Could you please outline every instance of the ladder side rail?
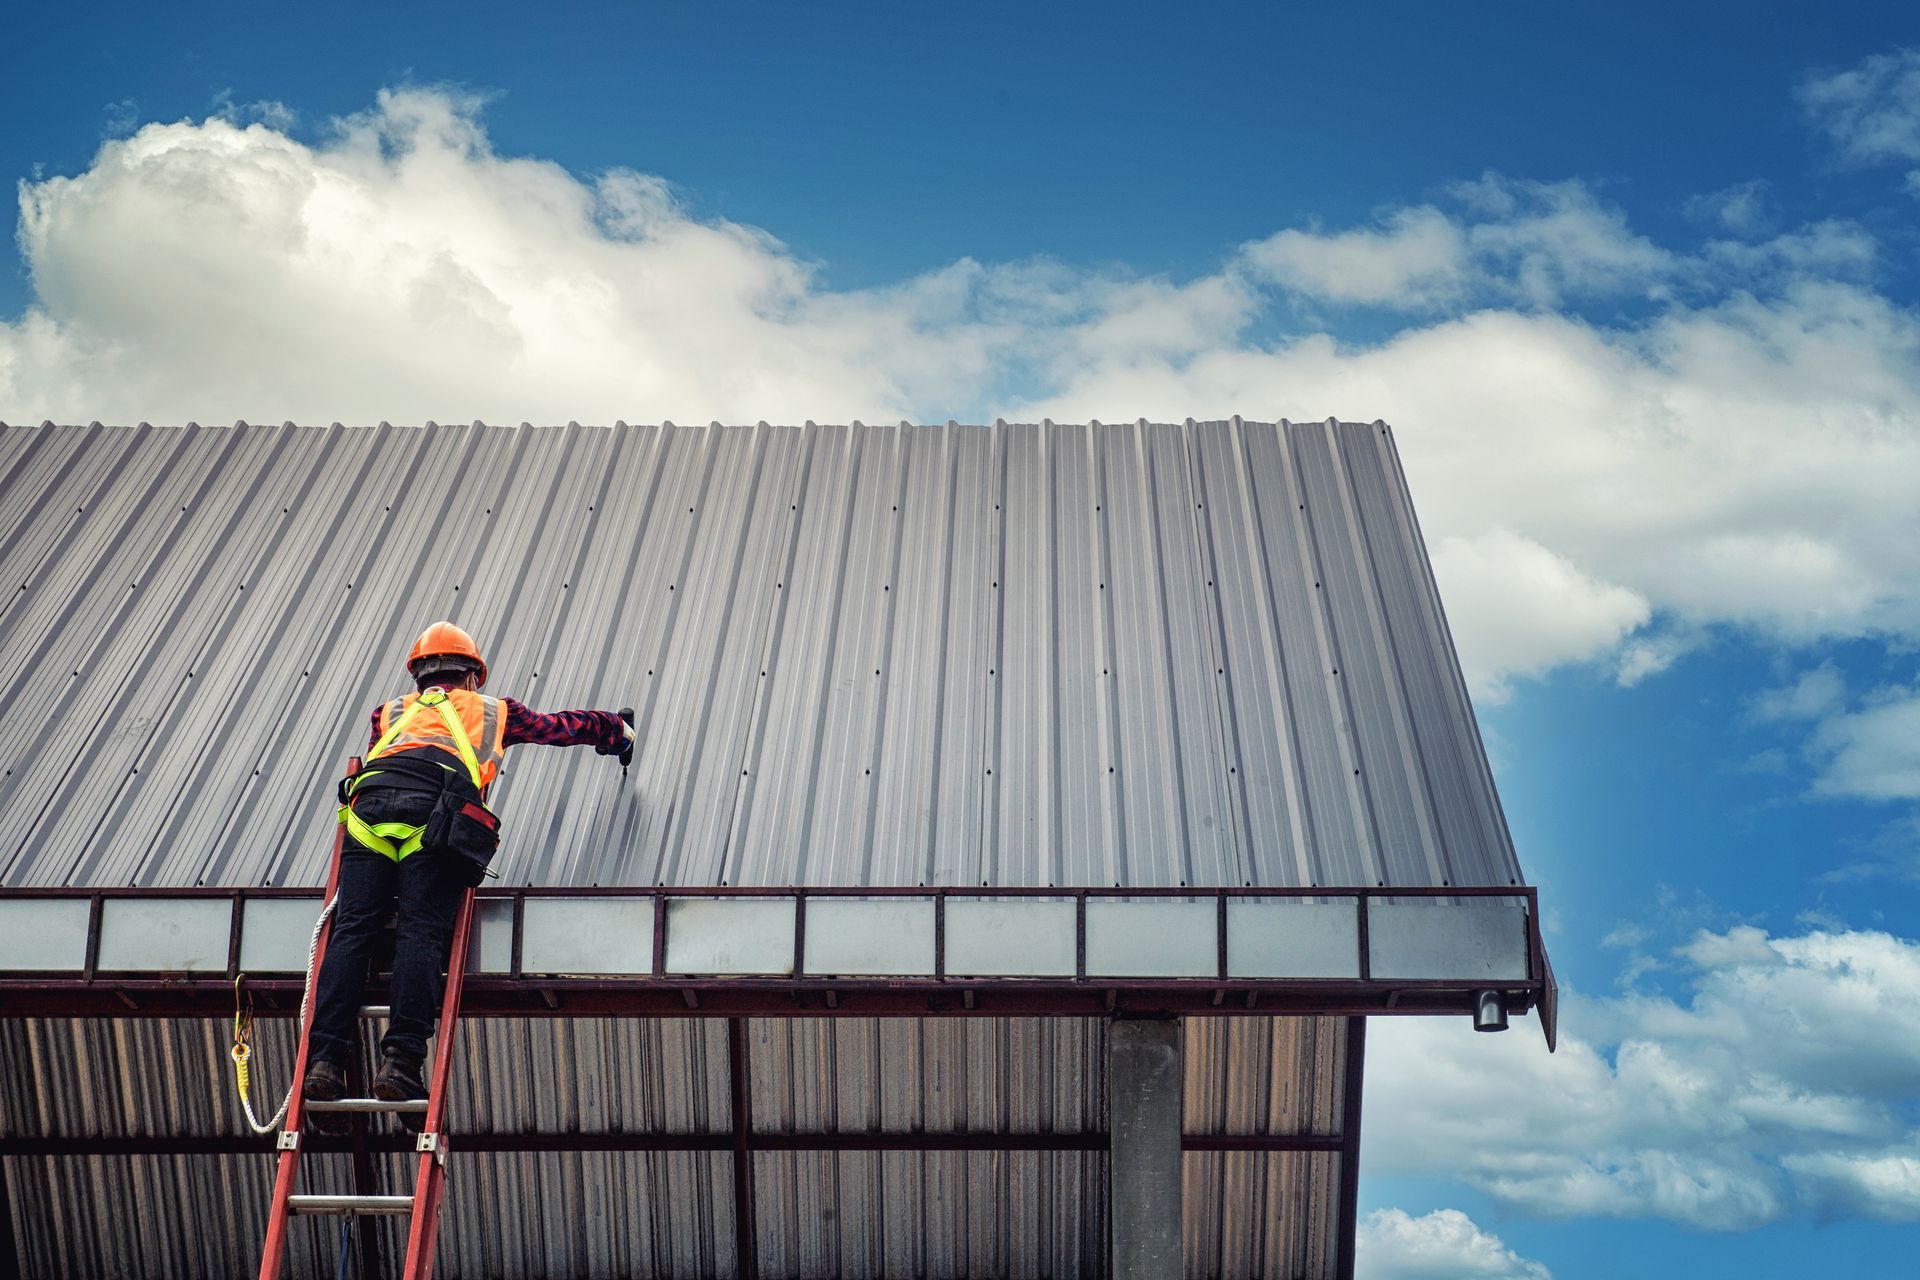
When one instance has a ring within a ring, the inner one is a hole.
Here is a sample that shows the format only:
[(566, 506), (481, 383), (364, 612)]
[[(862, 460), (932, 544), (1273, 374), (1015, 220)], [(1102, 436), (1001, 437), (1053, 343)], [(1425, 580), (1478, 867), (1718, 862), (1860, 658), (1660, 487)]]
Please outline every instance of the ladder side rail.
[[(322, 930), (306, 980), (302, 1002), (309, 1011), (306, 1023), (301, 1026), (292, 1079), (292, 1092), (281, 1136), (278, 1164), (258, 1280), (279, 1280), (286, 1252), (290, 1198), (297, 1178), (304, 1121), (303, 1087), (309, 1059), (310, 1036), (318, 973), (323, 966), (334, 923), (330, 915)], [(344, 821), (337, 824), (323, 904), (333, 901), (337, 893), (346, 832)], [(357, 755), (348, 761), (348, 777), (358, 773), (362, 763)]]
[(428, 1096), (427, 1110), (418, 1141), (420, 1155), (406, 1260), (402, 1273), (406, 1280), (429, 1280), (433, 1269), (441, 1203), (444, 1196), (447, 1152), (443, 1129), (460, 1006), (475, 909), (475, 892), (470, 888), (464, 892), (448, 956), (447, 973)]

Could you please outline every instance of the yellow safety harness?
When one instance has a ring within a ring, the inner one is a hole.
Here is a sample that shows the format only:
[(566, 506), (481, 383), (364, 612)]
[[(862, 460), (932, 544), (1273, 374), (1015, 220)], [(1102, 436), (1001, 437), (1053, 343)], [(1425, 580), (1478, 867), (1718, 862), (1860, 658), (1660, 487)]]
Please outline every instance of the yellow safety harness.
[[(274, 1116), (263, 1123), (255, 1114), (251, 1092), (253, 1009), (250, 995), (243, 995), (243, 974), (235, 975), (235, 1010), (230, 1054), (246, 1119), (257, 1134), (275, 1131), (289, 1108), (296, 1081), (292, 1083)], [(369, 753), (368, 762), (376, 760), (395, 742), (422, 707), (433, 707), (442, 719), (475, 788), (484, 795), (479, 762), (461, 718), (452, 710), (445, 690), (435, 687), (427, 689), (389, 728)], [(426, 826), (397, 822), (365, 823), (353, 811), (350, 804), (341, 805), (337, 814), (351, 835), (364, 846), (398, 861), (419, 849)], [(306, 979), (296, 1031), (296, 1040), (304, 1032), (316, 978), (315, 971), (320, 935), (337, 904), (337, 896), (325, 904), (310, 936)], [(353, 788), (381, 771), (361, 770), (348, 781)]]
[[(433, 707), (441, 718), (476, 789), (484, 793), (479, 762), (461, 718), (451, 707), (445, 690), (433, 686), (425, 691), (388, 729), (369, 754), (369, 762), (377, 761), (398, 738), (423, 707)], [(368, 824), (355, 814), (350, 804), (342, 804), (337, 815), (350, 834), (365, 847), (398, 861), (419, 850), (426, 826), (393, 821)], [(352, 780), (355, 787), (382, 772), (378, 769), (364, 770)]]

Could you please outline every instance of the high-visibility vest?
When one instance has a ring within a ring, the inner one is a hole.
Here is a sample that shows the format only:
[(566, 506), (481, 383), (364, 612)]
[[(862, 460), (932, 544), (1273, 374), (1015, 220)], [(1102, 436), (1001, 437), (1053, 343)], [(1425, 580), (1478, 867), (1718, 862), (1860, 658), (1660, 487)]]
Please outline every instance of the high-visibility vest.
[(367, 764), (394, 753), (425, 747), (437, 747), (463, 760), (476, 787), (484, 792), (496, 777), (504, 754), (505, 710), (499, 699), (463, 689), (449, 691), (433, 688), (390, 701), (381, 709), (379, 725), (382, 734), (367, 758)]
[[(436, 746), (460, 759), (474, 785), (484, 794), (497, 775), (499, 763), (504, 754), (505, 711), (499, 700), (466, 690), (447, 691), (436, 687), (392, 701), (381, 708), (380, 723), (381, 735), (366, 759), (366, 766), (404, 751)], [(350, 801), (339, 808), (339, 818), (357, 842), (398, 862), (419, 849), (425, 826), (396, 822), (366, 823), (353, 811)], [(372, 777), (379, 770), (364, 767), (358, 778)]]

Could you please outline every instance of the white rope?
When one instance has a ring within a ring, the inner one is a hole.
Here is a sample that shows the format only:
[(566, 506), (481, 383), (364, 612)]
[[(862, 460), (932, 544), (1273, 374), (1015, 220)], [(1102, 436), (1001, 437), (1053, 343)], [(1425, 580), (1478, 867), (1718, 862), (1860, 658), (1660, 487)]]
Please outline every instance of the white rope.
[[(337, 891), (335, 897), (326, 903), (316, 922), (310, 939), (302, 1003), (296, 1027), (296, 1047), (304, 1034), (312, 994), (316, 984), (316, 962), (321, 934), (337, 902)], [(265, 1134), (277, 1130), (288, 1111), (293, 1093), (301, 1082), (296, 1079), (291, 1081), (286, 1095), (270, 1120), (263, 1124), (255, 1114), (249, 1092), (242, 1090), (241, 1095), (246, 1119), (256, 1134)]]

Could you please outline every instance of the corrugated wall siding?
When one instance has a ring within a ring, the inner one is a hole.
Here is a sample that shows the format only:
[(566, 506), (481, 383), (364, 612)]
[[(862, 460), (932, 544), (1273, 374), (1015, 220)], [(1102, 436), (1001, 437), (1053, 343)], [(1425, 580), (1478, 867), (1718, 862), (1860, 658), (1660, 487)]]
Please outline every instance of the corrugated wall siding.
[[(458, 1277), (732, 1276), (735, 1270), (730, 1152), (513, 1154), (459, 1151), (459, 1135), (616, 1132), (729, 1133), (725, 1022), (715, 1020), (475, 1019), (463, 1024), (450, 1123), (455, 1153), (440, 1249), (441, 1274)], [(1105, 1154), (1073, 1151), (759, 1152), (752, 1156), (760, 1273), (770, 1276), (1100, 1276), (1106, 1263)], [(1104, 1130), (1105, 1024), (1094, 1019), (755, 1019), (748, 1026), (752, 1127), (761, 1134), (936, 1133), (1077, 1134)], [(6, 1156), (5, 1172), (25, 1274), (36, 1277), (248, 1274), (256, 1264), (271, 1185), (272, 1156)], [(9, 1064), (0, 1137), (123, 1137), (244, 1133), (225, 1055), (228, 1024), (206, 1019), (50, 1020), (0, 1020), (0, 1055)], [(1340, 1134), (1345, 1035), (1341, 1019), (1241, 1017), (1186, 1022), (1184, 1128), (1190, 1135)], [(1189, 1153), (1184, 1160), (1189, 1273), (1198, 1276), (1327, 1276), (1339, 1205), (1338, 1154)], [(340, 1224), (296, 1222), (294, 1275), (333, 1276)], [(275, 1105), (293, 1049), (290, 1023), (279, 1018), (258, 1025), (261, 1089)], [(350, 1187), (348, 1156), (325, 1156), (306, 1166), (310, 1187)], [(384, 1190), (410, 1188), (414, 1162), (396, 1155), (377, 1157)], [(402, 1244), (397, 1226), (376, 1222), (390, 1259)]]
[(1182, 425), (298, 428), (0, 427), (0, 884), (317, 884), (330, 842), (330, 784), (365, 741), (366, 711), (406, 685), (401, 658), (424, 624), (447, 615), (477, 633), (493, 665), (491, 688), (544, 708), (635, 705), (644, 745), (629, 779), (586, 751), (515, 751), (496, 795), (508, 823), (500, 868), (512, 884), (1506, 884), (1520, 880), (1386, 426), (1233, 422)]

